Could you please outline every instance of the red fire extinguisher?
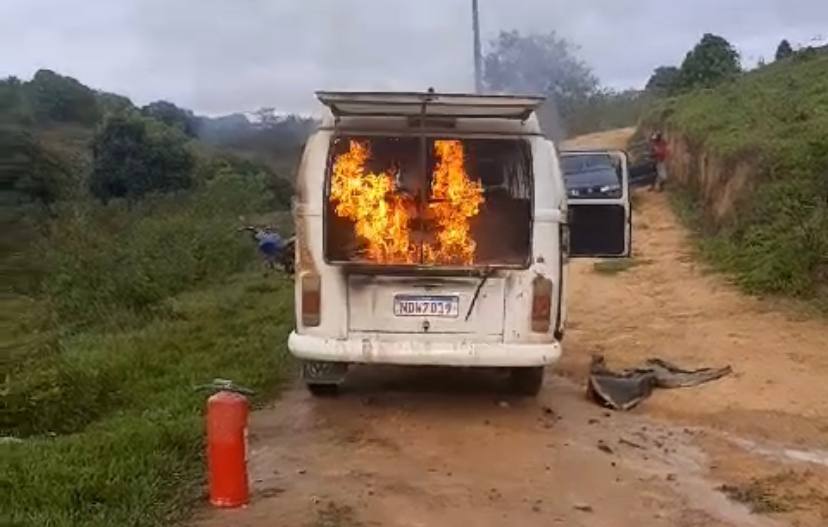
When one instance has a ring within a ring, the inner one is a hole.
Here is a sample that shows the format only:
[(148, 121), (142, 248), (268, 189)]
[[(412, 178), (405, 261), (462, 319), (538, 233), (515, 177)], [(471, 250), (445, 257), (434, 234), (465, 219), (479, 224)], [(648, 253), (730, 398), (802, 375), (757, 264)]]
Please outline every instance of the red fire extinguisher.
[(245, 394), (253, 394), (251, 390), (236, 386), (230, 381), (218, 379), (207, 387), (217, 391), (207, 400), (206, 423), (209, 501), (213, 506), (229, 508), (238, 507), (247, 504), (249, 500), (249, 487), (247, 469), (247, 423), (249, 412), (249, 404)]

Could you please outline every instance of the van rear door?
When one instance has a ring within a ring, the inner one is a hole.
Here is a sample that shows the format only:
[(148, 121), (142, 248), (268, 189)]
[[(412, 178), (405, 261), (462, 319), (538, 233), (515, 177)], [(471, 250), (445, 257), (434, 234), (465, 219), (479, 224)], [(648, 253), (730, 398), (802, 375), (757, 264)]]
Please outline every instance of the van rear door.
[(622, 151), (568, 151), (560, 153), (561, 167), (567, 192), (568, 214), (568, 251), (570, 257), (629, 257), (631, 247), (631, 213), (628, 162), (626, 153)]

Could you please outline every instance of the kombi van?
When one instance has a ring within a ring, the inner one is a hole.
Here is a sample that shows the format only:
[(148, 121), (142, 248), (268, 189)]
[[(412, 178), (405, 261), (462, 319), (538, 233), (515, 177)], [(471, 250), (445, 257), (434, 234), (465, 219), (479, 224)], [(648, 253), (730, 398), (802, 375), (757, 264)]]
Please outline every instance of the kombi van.
[[(630, 208), (626, 156), (617, 152), (560, 152), (542, 133), (535, 114), (542, 97), (420, 93), (318, 92), (317, 97), (327, 108), (320, 127), (307, 141), (298, 172), (294, 214), (296, 233), (295, 295), (296, 327), (287, 341), (290, 351), (302, 361), (303, 380), (314, 395), (334, 393), (351, 364), (382, 364), (506, 368), (517, 392), (533, 396), (541, 387), (545, 366), (559, 359), (565, 326), (566, 263), (569, 257), (616, 257), (630, 254)], [(606, 166), (607, 161), (616, 170), (618, 184), (610, 192), (568, 196), (567, 185), (579, 183), (578, 167)], [(573, 168), (564, 181), (560, 161), (563, 156)]]

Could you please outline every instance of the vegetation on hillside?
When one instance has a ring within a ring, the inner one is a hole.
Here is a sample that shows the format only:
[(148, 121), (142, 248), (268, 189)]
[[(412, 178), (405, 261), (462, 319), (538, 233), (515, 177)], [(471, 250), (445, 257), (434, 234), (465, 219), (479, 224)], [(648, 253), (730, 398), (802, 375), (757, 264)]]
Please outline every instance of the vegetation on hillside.
[[(161, 102), (138, 109), (126, 97), (91, 90), (76, 80), (43, 70), (27, 83), (13, 78), (0, 81), (0, 174), (4, 231), (0, 239), (0, 271), (11, 280), (0, 301), (0, 330), (3, 336), (0, 381), (0, 525), (55, 526), (166, 525), (185, 514), (199, 496), (202, 471), (202, 409), (205, 396), (192, 388), (220, 376), (257, 389), (257, 401), (272, 395), (290, 369), (284, 344), (293, 321), (291, 280), (278, 274), (264, 277), (255, 270), (255, 245), (238, 230), (244, 218), (262, 217), (288, 234), (292, 185), (266, 163), (193, 137), (192, 113)], [(274, 148), (286, 151), (296, 146), (293, 138)]]
[(670, 66), (661, 66), (656, 68), (649, 80), (646, 87), (649, 92), (661, 95), (673, 95), (699, 88), (711, 87), (723, 81), (734, 78), (742, 71), (739, 54), (733, 46), (723, 37), (708, 33), (687, 53), (680, 67)]
[[(723, 268), (734, 273), (739, 283), (750, 291), (781, 293), (828, 300), (828, 56), (815, 53), (796, 53), (790, 57), (719, 85), (715, 89), (698, 90), (676, 98), (663, 100), (647, 119), (648, 124), (665, 127), (686, 139), (695, 151), (713, 154), (728, 167), (745, 160), (754, 168), (752, 184), (737, 202), (736, 210), (722, 221), (714, 222), (704, 210), (695, 206), (704, 234), (703, 251)], [(686, 190), (691, 197), (698, 196), (698, 189), (692, 186)]]
[(219, 118), (202, 117), (166, 101), (156, 101), (138, 109), (128, 98), (115, 94), (96, 91), (73, 79), (48, 70), (39, 70), (29, 82), (14, 78), (0, 79), (0, 202), (11, 204), (31, 202), (50, 203), (61, 200), (81, 198), (90, 191), (99, 198), (134, 197), (150, 192), (167, 192), (196, 187), (201, 183), (196, 168), (213, 165), (214, 157), (232, 165), (235, 171), (253, 175), (263, 174), (272, 184), (276, 195), (285, 191), (301, 144), (315, 125), (314, 120), (293, 116), (276, 119), (268, 108), (259, 113), (272, 117), (252, 122), (242, 115)]
[(782, 60), (787, 58), (791, 56), (794, 52), (793, 48), (787, 39), (783, 39), (778, 46), (775, 55), (775, 60)]
[(94, 137), (93, 146), (94, 167), (89, 180), (89, 188), (94, 196), (104, 201), (114, 198), (136, 198), (152, 192), (163, 193), (187, 189), (193, 186), (194, 155), (187, 147), (185, 134), (176, 127), (163, 124), (155, 120), (128, 114), (111, 116), (100, 127)]

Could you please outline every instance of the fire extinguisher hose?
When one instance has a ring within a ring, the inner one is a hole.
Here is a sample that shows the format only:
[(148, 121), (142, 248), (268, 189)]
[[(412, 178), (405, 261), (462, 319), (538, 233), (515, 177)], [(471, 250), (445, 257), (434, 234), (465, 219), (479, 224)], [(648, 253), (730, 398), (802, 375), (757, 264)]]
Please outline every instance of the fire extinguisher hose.
[(255, 391), (249, 388), (237, 384), (232, 381), (233, 380), (216, 378), (212, 382), (207, 384), (197, 385), (194, 388), (195, 391), (205, 391), (215, 393), (222, 391), (232, 392), (250, 396), (255, 395)]

